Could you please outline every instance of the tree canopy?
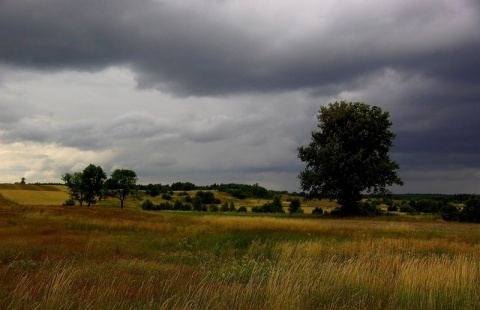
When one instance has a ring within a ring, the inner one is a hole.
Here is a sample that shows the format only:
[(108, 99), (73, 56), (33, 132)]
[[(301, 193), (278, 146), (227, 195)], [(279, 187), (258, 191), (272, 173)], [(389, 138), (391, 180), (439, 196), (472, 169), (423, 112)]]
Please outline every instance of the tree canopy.
[(342, 212), (347, 215), (357, 214), (362, 191), (377, 194), (385, 194), (390, 192), (386, 187), (395, 184), (404, 185), (402, 181), (395, 171), (400, 166), (389, 158), (389, 152), (396, 134), (389, 130), (392, 124), (389, 118), (389, 113), (383, 111), (378, 107), (359, 102), (350, 102), (340, 101), (321, 107), (317, 116), (318, 122), (318, 130), (311, 133), (311, 142), (306, 146), (298, 147), (298, 156), (301, 161), (306, 163), (305, 169), (299, 175), (302, 190), (308, 193), (306, 199), (319, 198), (325, 198), (337, 201), (341, 206)]
[(116, 169), (111, 175), (109, 179), (105, 182), (105, 186), (109, 193), (110, 193), (119, 199), (121, 204), (121, 209), (123, 209), (125, 200), (127, 196), (131, 195), (136, 192), (137, 187), (136, 183), (138, 179), (136, 174), (133, 170), (123, 169)]

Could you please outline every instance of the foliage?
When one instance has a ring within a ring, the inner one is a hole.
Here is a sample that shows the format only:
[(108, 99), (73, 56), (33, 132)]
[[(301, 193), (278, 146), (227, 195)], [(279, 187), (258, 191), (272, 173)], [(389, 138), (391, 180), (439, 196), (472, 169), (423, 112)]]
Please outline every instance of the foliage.
[(381, 209), (377, 207), (377, 205), (369, 203), (370, 202), (361, 202), (359, 205), (359, 211), (358, 215), (367, 216), (378, 216), (382, 214), (382, 213)]
[(170, 194), (166, 193), (163, 193), (161, 197), (163, 198), (161, 199), (168, 200), (172, 200), (173, 198)]
[(142, 203), (141, 208), (144, 210), (154, 210), (154, 203), (150, 200), (148, 199), (146, 200)]
[(242, 206), (238, 208), (237, 211), (238, 212), (247, 212), (247, 208), (244, 206)]
[(400, 212), (407, 213), (411, 215), (414, 215), (420, 213), (411, 205), (401, 205), (399, 209)]
[(220, 204), (220, 200), (216, 198), (215, 197), (213, 192), (209, 191), (198, 191), (195, 196), (195, 197), (199, 197), (202, 203), (205, 204)]
[(85, 168), (82, 173), (82, 181), (81, 183), (84, 196), (84, 200), (87, 204), (89, 206), (96, 203), (96, 198), (102, 196), (102, 191), (104, 186), (104, 182), (106, 178), (106, 174), (100, 166), (96, 166), (91, 164)]
[(253, 185), (231, 183), (229, 184), (224, 184), (216, 185), (216, 189), (220, 191), (225, 192), (239, 199), (252, 198), (271, 199), (273, 195), (271, 191), (269, 191), (257, 183)]
[(322, 208), (320, 207), (316, 207), (312, 210), (312, 214), (323, 214), (324, 212)]
[(387, 211), (394, 212), (395, 212), (399, 211), (398, 206), (395, 204), (391, 204), (393, 205), (389, 205), (387, 208)]
[(71, 198), (67, 199), (63, 204), (65, 206), (74, 206), (75, 204), (75, 200)]
[(191, 191), (196, 189), (197, 188), (196, 185), (190, 182), (175, 182), (170, 186), (170, 190), (175, 191)]
[(395, 136), (389, 129), (392, 124), (389, 119), (389, 113), (383, 111), (378, 107), (359, 102), (351, 103), (340, 101), (321, 107), (317, 116), (319, 130), (312, 132), (310, 145), (298, 147), (298, 156), (301, 161), (306, 163), (306, 169), (299, 174), (302, 189), (307, 192), (307, 198), (325, 198), (337, 201), (341, 206), (341, 210), (345, 215), (359, 214), (359, 203), (363, 192), (378, 194), (388, 194), (387, 186), (395, 184), (404, 184), (394, 170), (399, 168), (398, 164), (389, 158), (389, 151)]
[(84, 194), (83, 177), (83, 176), (82, 172), (76, 172), (74, 173), (65, 173), (62, 177), (62, 179), (67, 187), (69, 192), (70, 198), (70, 199), (78, 201), (81, 207), (83, 204), (85, 192)]
[(159, 185), (155, 184), (148, 184), (145, 190), (145, 194), (151, 196), (151, 197), (155, 197), (159, 196), (161, 192), (161, 188)]
[(283, 207), (280, 196), (274, 196), (273, 200), (269, 203), (265, 203), (265, 204), (261, 206), (257, 206), (252, 208), (252, 212), (261, 213), (284, 213)]
[(109, 193), (116, 197), (120, 200), (121, 205), (121, 209), (123, 209), (125, 199), (129, 196), (133, 196), (136, 192), (137, 188), (136, 184), (138, 179), (136, 174), (133, 170), (123, 169), (116, 169), (111, 175), (109, 179), (105, 182), (105, 187)]
[(457, 207), (451, 204), (448, 204), (443, 208), (441, 213), (442, 215), (442, 219), (446, 221), (458, 221), (460, 213)]
[(463, 222), (469, 222), (480, 223), (480, 200), (478, 197), (472, 196), (468, 201), (467, 200), (463, 209), (460, 213), (459, 216), (459, 220)]
[(224, 202), (220, 208), (220, 211), (223, 212), (228, 212), (229, 210), (229, 204), (226, 200), (226, 202)]
[(295, 199), (292, 199), (288, 208), (288, 210), (290, 214), (297, 213), (303, 213), (303, 211), (301, 207), (301, 203), (299, 199), (297, 198), (293, 198)]

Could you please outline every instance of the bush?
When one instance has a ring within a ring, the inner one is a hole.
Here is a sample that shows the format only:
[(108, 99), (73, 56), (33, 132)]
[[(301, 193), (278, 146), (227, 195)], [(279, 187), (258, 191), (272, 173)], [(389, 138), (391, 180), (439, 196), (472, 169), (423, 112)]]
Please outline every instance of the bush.
[(408, 205), (402, 205), (399, 210), (401, 212), (407, 213), (411, 215), (419, 214), (418, 213), (418, 211), (410, 204)]
[(163, 194), (162, 195), (162, 199), (167, 200), (172, 200), (172, 196), (169, 194), (165, 193)]
[(275, 196), (272, 202), (268, 203), (266, 203), (262, 206), (256, 206), (252, 208), (252, 212), (261, 213), (284, 213), (283, 207), (279, 196)]
[(297, 198), (295, 198), (290, 201), (290, 206), (289, 204), (288, 210), (290, 214), (297, 213), (303, 213), (303, 211), (301, 207), (301, 203), (299, 199)]
[(393, 205), (388, 206), (387, 210), (390, 211), (391, 211), (395, 212), (399, 210), (397, 206), (398, 205), (393, 204)]
[(247, 208), (244, 206), (242, 206), (238, 208), (237, 212), (247, 212)]
[(209, 210), (210, 208), (210, 212), (218, 212), (219, 210), (218, 206), (214, 204), (211, 204)]
[(472, 196), (468, 201), (467, 200), (463, 209), (460, 213), (459, 216), (459, 220), (463, 222), (470, 222), (479, 223), (480, 221), (480, 199), (476, 197)]
[(75, 200), (71, 198), (67, 199), (63, 204), (65, 206), (74, 206), (75, 204)]
[(360, 202), (359, 207), (359, 215), (366, 216), (377, 216), (382, 214), (382, 211), (378, 207), (373, 205), (368, 202)]
[(184, 208), (182, 203), (181, 201), (177, 199), (174, 204), (173, 207), (174, 210), (183, 210), (183, 208)]
[(442, 219), (446, 221), (458, 221), (460, 213), (457, 207), (451, 204), (448, 204), (444, 206), (441, 212), (442, 216)]
[(324, 212), (322, 208), (320, 207), (315, 207), (312, 212), (312, 214), (323, 214)]
[(221, 206), (220, 211), (223, 212), (228, 212), (229, 210), (229, 204), (230, 203), (226, 202)]
[(154, 206), (153, 202), (148, 199), (142, 203), (141, 208), (144, 210), (154, 210)]

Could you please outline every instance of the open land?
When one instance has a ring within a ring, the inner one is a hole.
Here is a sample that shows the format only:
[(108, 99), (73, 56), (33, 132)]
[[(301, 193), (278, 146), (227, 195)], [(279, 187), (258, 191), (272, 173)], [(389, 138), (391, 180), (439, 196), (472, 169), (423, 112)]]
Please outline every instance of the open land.
[[(6, 309), (279, 309), (477, 309), (480, 304), (480, 230), (477, 224), (445, 222), (437, 217), (417, 216), (336, 219), (308, 216), (270, 215), (246, 213), (158, 212), (141, 210), (139, 202), (130, 200), (121, 211), (118, 202), (112, 199), (91, 207), (66, 207), (61, 205), (68, 196), (63, 187), (30, 188), (24, 187), (9, 188), (2, 186), (0, 192), (0, 304)], [(258, 204), (262, 201), (235, 201), (235, 206)], [(303, 209), (313, 208), (313, 204), (322, 204), (323, 209), (331, 206), (329, 202), (314, 202)], [(230, 198), (216, 193), (223, 201)]]

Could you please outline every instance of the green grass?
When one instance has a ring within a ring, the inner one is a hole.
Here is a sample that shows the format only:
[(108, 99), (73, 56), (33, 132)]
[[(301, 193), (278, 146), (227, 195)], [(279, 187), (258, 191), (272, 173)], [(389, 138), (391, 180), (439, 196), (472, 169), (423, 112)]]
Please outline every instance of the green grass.
[(92, 207), (26, 206), (0, 198), (0, 304), (7, 309), (233, 309), (478, 309), (480, 277), (480, 232), (477, 225), (442, 222), (434, 219), (390, 221), (375, 219), (319, 219), (242, 215), (166, 212), (145, 212), (133, 204), (124, 210), (108, 205)]
[(480, 295), (480, 234), (479, 225), (444, 222), (434, 218), (405, 217), (362, 219), (335, 219), (245, 214), (178, 212), (145, 212), (133, 201), (122, 211), (114, 201), (89, 208), (18, 204), (0, 197), (0, 305), (4, 309), (284, 309), (478, 309)]

